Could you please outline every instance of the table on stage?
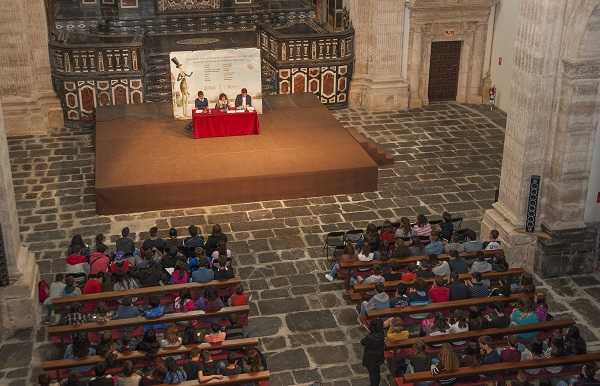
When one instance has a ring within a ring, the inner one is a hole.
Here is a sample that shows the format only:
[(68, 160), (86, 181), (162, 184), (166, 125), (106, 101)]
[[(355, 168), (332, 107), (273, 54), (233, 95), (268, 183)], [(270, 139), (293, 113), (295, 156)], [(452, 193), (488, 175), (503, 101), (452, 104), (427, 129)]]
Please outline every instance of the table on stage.
[(238, 111), (227, 113), (217, 110), (209, 110), (208, 112), (198, 113), (194, 108), (192, 113), (193, 125), (193, 138), (202, 138), (246, 135), (259, 134), (259, 123), (257, 111)]

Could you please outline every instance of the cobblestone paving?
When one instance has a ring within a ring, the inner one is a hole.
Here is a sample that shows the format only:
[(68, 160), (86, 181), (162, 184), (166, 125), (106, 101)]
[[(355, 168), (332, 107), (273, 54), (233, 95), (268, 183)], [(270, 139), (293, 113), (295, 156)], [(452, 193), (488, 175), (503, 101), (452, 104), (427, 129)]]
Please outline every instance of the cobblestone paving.
[[(108, 216), (100, 216), (95, 213), (93, 135), (91, 131), (75, 129), (61, 129), (48, 136), (10, 138), (9, 143), (23, 241), (37, 256), (42, 274), (47, 279), (64, 268), (64, 252), (71, 236), (79, 232), (90, 242), (95, 234), (104, 233), (115, 237), (123, 226), (128, 225), (139, 241), (152, 225), (164, 231), (173, 226), (184, 236), (186, 227), (192, 223), (201, 226), (205, 233), (212, 224), (220, 223), (229, 235), (239, 273), (253, 297), (249, 334), (260, 337), (273, 374), (273, 385), (368, 385), (367, 377), (361, 365), (361, 348), (358, 342), (365, 332), (357, 326), (355, 309), (343, 297), (341, 282), (326, 282), (323, 275), (327, 265), (322, 246), (324, 232), (365, 227), (367, 223), (405, 216), (414, 217), (417, 213), (438, 214), (444, 210), (465, 215), (465, 226), (476, 228), (484, 210), (491, 207), (499, 177), (504, 134), (502, 126), (506, 117), (496, 112), (481, 114), (475, 107), (452, 104), (435, 104), (423, 109), (385, 113), (371, 113), (349, 109), (335, 112), (336, 118), (346, 126), (358, 129), (393, 153), (396, 163), (380, 170), (378, 191), (358, 194), (271, 201)], [(596, 304), (600, 295), (600, 280), (593, 275), (575, 279), (553, 279), (540, 283), (552, 300), (552, 310), (563, 316), (575, 316), (591, 339), (595, 340), (600, 323), (600, 310)], [(46, 343), (43, 328), (38, 332), (25, 331), (0, 345), (0, 359), (5, 353), (16, 352), (0, 363), (0, 384), (19, 385), (36, 376), (35, 362), (56, 354), (53, 345)], [(33, 353), (33, 367), (31, 372), (25, 367)]]

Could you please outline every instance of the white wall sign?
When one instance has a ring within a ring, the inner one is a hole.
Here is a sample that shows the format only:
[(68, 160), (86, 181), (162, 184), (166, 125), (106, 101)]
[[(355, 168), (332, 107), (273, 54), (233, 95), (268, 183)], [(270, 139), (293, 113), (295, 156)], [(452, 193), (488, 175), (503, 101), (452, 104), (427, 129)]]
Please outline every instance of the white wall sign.
[(208, 50), (192, 51), (179, 51), (170, 53), (170, 61), (174, 118), (179, 119), (190, 119), (198, 91), (203, 91), (205, 96), (209, 101), (209, 107), (214, 107), (220, 93), (225, 93), (231, 102), (235, 102), (235, 98), (240, 92), (241, 88), (246, 88), (252, 99), (252, 104), (258, 112), (262, 114), (261, 71), (260, 49), (255, 48), (243, 48), (239, 49)]

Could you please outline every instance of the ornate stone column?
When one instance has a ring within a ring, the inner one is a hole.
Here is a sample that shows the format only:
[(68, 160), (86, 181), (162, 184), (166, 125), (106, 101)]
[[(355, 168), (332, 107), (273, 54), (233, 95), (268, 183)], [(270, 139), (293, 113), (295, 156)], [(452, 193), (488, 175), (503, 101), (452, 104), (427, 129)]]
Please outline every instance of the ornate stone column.
[(3, 105), (8, 135), (18, 135), (47, 132), (49, 127), (63, 127), (63, 115), (61, 105), (52, 88), (48, 52), (48, 38), (45, 8), (43, 0), (21, 0), (17, 1), (0, 1), (0, 50), (2, 54), (0, 61), (0, 99)]
[(0, 104), (0, 220), (1, 236), (0, 249), (0, 269), (5, 267), (9, 277), (5, 277), (0, 271), (0, 334), (8, 334), (17, 329), (31, 327), (38, 322), (37, 289), (37, 283), (39, 276), (38, 266), (35, 261), (34, 256), (21, 244), (19, 227), (17, 215), (8, 149), (2, 106)]
[(423, 44), (423, 34), (421, 29), (422, 25), (411, 25), (410, 34), (412, 37), (409, 52), (408, 75), (410, 87), (410, 108), (417, 108), (423, 106), (423, 97), (426, 97), (420, 94), (421, 87), (420, 83), (423, 54), (422, 48)]
[(556, 79), (559, 75), (560, 49), (560, 39), (565, 17), (564, 0), (530, 0), (521, 3), (519, 25), (514, 51), (514, 68), (511, 93), (512, 97), (512, 104), (509, 110), (504, 147), (499, 199), (493, 209), (486, 211), (482, 225), (482, 235), (486, 238), (490, 229), (498, 229), (513, 264), (533, 269), (535, 260), (537, 235), (523, 232), (524, 227), (530, 175), (542, 175), (542, 186), (547, 182), (544, 176), (545, 162), (545, 150), (549, 140), (554, 113)]
[(408, 85), (402, 74), (403, 32), (405, 19), (404, 15), (405, 7), (398, 4), (397, 0), (350, 0), (347, 4), (355, 31), (355, 65), (350, 93), (350, 104), (354, 107), (363, 107), (372, 111), (391, 110), (404, 108), (408, 107)]

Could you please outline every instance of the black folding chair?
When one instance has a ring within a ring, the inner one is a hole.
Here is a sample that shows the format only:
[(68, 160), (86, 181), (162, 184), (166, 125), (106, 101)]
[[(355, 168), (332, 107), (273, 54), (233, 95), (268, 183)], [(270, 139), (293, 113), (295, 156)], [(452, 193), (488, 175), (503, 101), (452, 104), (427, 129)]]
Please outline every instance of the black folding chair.
[(345, 240), (346, 244), (350, 244), (354, 245), (358, 242), (364, 238), (364, 230), (362, 229), (352, 229), (354, 230), (350, 230), (345, 233)]
[(323, 249), (324, 248), (326, 252), (326, 258), (330, 259), (329, 258), (329, 252), (332, 247), (333, 251), (332, 257), (335, 257), (335, 252), (338, 250), (343, 250), (345, 246), (345, 238), (346, 232), (342, 231), (334, 231), (336, 232), (331, 232), (326, 235)]

